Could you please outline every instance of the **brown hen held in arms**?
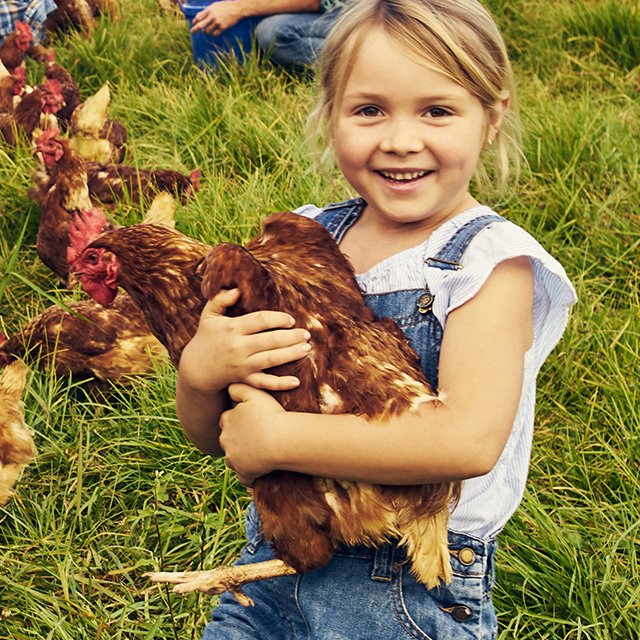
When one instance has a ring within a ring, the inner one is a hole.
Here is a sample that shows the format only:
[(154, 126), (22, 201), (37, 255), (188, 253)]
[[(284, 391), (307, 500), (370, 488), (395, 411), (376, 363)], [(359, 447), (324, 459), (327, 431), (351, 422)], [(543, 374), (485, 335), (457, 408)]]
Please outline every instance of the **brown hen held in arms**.
[[(273, 393), (286, 410), (321, 413), (351, 413), (379, 423), (404, 412), (416, 410), (421, 402), (436, 400), (401, 329), (390, 319), (377, 319), (364, 302), (348, 260), (343, 256), (330, 234), (320, 224), (293, 213), (274, 214), (265, 221), (263, 233), (243, 247), (226, 243), (213, 248), (199, 268), (203, 268), (203, 301), (223, 289), (238, 287), (241, 293), (238, 303), (227, 310), (231, 316), (266, 309), (285, 311), (296, 318), (296, 326), (309, 329), (313, 348), (308, 358), (269, 370), (278, 375), (295, 375), (302, 382), (297, 389)], [(328, 564), (339, 543), (375, 546), (394, 539), (404, 546), (415, 576), (430, 588), (451, 578), (447, 536), (449, 508), (459, 497), (460, 483), (402, 486), (388, 486), (336, 480), (277, 470), (256, 480), (252, 494), (262, 522), (262, 533), (273, 545), (278, 561), (252, 567), (265, 572), (246, 576), (244, 567), (217, 569), (210, 572), (164, 573), (150, 574), (153, 580), (177, 583), (179, 592), (194, 590), (216, 593), (228, 588), (238, 595), (241, 583), (315, 569)], [(104, 235), (90, 247), (102, 247), (106, 252), (92, 260), (107, 263), (122, 285), (131, 267), (110, 240), (117, 231)], [(142, 298), (150, 289), (138, 281), (135, 286)], [(231, 585), (229, 571), (236, 574), (237, 581)]]

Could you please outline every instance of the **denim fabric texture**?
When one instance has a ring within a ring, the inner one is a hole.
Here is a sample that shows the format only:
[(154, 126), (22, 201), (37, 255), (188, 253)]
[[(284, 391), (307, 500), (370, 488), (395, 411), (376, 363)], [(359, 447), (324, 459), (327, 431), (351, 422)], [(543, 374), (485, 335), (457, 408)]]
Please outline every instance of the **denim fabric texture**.
[(255, 36), (258, 48), (266, 53), (270, 59), (282, 66), (294, 69), (309, 66), (314, 63), (328, 33), (339, 13), (339, 9), (335, 9), (326, 13), (307, 13), (277, 14), (265, 17), (260, 21), (255, 30)]
[[(390, 543), (373, 550), (360, 546), (340, 548), (328, 566), (301, 576), (278, 578), (246, 585), (245, 592), (256, 604), (252, 607), (243, 607), (228, 593), (223, 593), (202, 636), (203, 640), (405, 640), (495, 640), (497, 625), (491, 594), (494, 578), (494, 561), (497, 544), (450, 531), (449, 540), (454, 576), (451, 584), (428, 590), (411, 576), (403, 550)], [(274, 558), (272, 549), (259, 532), (259, 520), (252, 504), (247, 515), (247, 543), (238, 564), (252, 563)]]
[[(494, 640), (497, 636), (497, 620), (491, 597), (494, 575), (494, 560), (497, 542), (449, 531), (449, 547), (454, 576), (451, 584), (428, 590), (411, 575), (403, 550), (391, 542), (372, 550), (364, 546), (340, 547), (329, 565), (303, 575), (273, 579), (247, 585), (244, 590), (254, 601), (254, 607), (244, 608), (228, 593), (223, 593), (203, 636), (203, 640), (407, 640)], [(437, 374), (442, 328), (424, 300), (427, 288), (377, 295), (364, 295), (368, 306), (379, 316), (391, 317), (397, 321), (420, 356), (421, 364), (433, 387), (437, 389)], [(437, 268), (454, 269), (473, 237), (489, 224), (504, 220), (495, 213), (476, 218), (459, 229), (435, 256), (424, 258)], [(315, 219), (329, 230), (338, 242), (360, 214), (364, 206), (362, 198), (326, 207)], [(247, 543), (240, 557), (239, 564), (260, 562), (274, 557), (271, 547), (260, 533), (259, 516), (252, 502), (247, 513)]]

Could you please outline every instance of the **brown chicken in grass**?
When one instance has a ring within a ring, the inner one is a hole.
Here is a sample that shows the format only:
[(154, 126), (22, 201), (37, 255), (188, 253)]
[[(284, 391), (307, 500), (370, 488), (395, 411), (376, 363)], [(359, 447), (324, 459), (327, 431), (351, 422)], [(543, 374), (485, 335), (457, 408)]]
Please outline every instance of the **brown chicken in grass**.
[(65, 308), (55, 305), (48, 308), (22, 326), (5, 341), (0, 333), (0, 367), (20, 358), (47, 371), (52, 369), (60, 376), (70, 375), (78, 379), (92, 378), (99, 382), (110, 381), (127, 384), (132, 376), (149, 375), (166, 359), (166, 351), (156, 338), (151, 334), (147, 323), (138, 306), (125, 294), (106, 307), (91, 300), (68, 302)]
[[(144, 231), (131, 227), (106, 233), (89, 245), (71, 267), (79, 276), (85, 290), (97, 300), (109, 301), (121, 285), (141, 306), (158, 338), (173, 349), (173, 361), (194, 331), (202, 303), (222, 289), (237, 288), (242, 292), (238, 302), (226, 311), (233, 316), (264, 309), (285, 311), (295, 317), (297, 326), (309, 329), (313, 349), (308, 358), (272, 369), (276, 375), (295, 375), (302, 383), (292, 391), (272, 392), (286, 410), (322, 413), (350, 413), (381, 422), (394, 415), (415, 410), (421, 402), (437, 402), (401, 329), (390, 319), (377, 319), (366, 305), (359, 290), (351, 266), (328, 232), (315, 222), (292, 213), (280, 213), (267, 218), (262, 234), (243, 247), (231, 244), (215, 246), (201, 263), (204, 247), (192, 241), (182, 248), (176, 244), (176, 237), (150, 227)], [(253, 574), (246, 576), (247, 567), (181, 574), (152, 574), (154, 580), (178, 583), (177, 591), (199, 590), (217, 594), (227, 588), (248, 604), (238, 585), (247, 581), (312, 570), (328, 564), (339, 543), (376, 545), (395, 538), (405, 547), (415, 576), (430, 588), (451, 579), (447, 534), (449, 509), (459, 496), (460, 483), (407, 486), (386, 486), (336, 480), (277, 470), (256, 480), (252, 495), (261, 518), (263, 535), (272, 543), (278, 560), (249, 568)], [(203, 277), (202, 294), (196, 291), (199, 278)], [(180, 332), (171, 324), (180, 321)], [(182, 251), (181, 267), (176, 256)]]
[(7, 113), (12, 114), (16, 105), (25, 89), (26, 83), (26, 79), (24, 66), (16, 68), (13, 72), (9, 72), (0, 61), (0, 113)]
[[(57, 125), (55, 115), (64, 105), (64, 100), (59, 83), (54, 80), (46, 80), (42, 84), (37, 86), (29, 93), (24, 94), (14, 109), (13, 116), (18, 131), (22, 131), (30, 142), (33, 135), (39, 131)], [(10, 140), (5, 140), (10, 144)]]
[[(37, 144), (36, 152), (42, 155), (42, 161), (36, 172), (33, 185), (29, 190), (29, 196), (42, 206), (49, 190), (55, 183), (59, 174), (67, 161), (72, 162), (78, 167), (82, 166), (87, 178), (90, 202), (111, 208), (124, 201), (141, 207), (160, 193), (164, 192), (174, 195), (183, 202), (200, 189), (200, 171), (196, 170), (187, 175), (173, 169), (160, 169), (150, 170), (122, 164), (103, 164), (83, 159), (67, 138), (63, 136), (56, 130), (49, 130), (42, 135)], [(46, 144), (47, 149), (46, 156), (42, 149)]]
[[(0, 108), (0, 134), (2, 138), (8, 145), (13, 146), (17, 144), (19, 137), (24, 135), (29, 140), (41, 130), (57, 123), (55, 115), (64, 104), (64, 100), (59, 85), (56, 81), (47, 80), (42, 84), (26, 92), (25, 87), (23, 68), (19, 67), (8, 77), (2, 77), (2, 108)], [(11, 102), (8, 101), (11, 93)]]
[(84, 32), (87, 36), (91, 34), (95, 28), (96, 24), (94, 17), (94, 13), (90, 4), (85, 0), (55, 0), (57, 7), (55, 10), (48, 14), (45, 24), (46, 31), (53, 32), (65, 32), (74, 29)]
[[(89, 196), (84, 160), (75, 153), (69, 151), (68, 142), (61, 146), (57, 129), (44, 131), (37, 141), (36, 153), (40, 155), (45, 166), (50, 169), (51, 175), (40, 180), (50, 179), (48, 183), (30, 191), (33, 198), (41, 202), (41, 213), (36, 242), (36, 250), (43, 263), (51, 269), (60, 282), (66, 285), (68, 276), (67, 252), (69, 228), (73, 211), (91, 209), (93, 205)], [(105, 229), (114, 227), (105, 219)]]
[(88, 176), (88, 185), (91, 198), (108, 207), (114, 205), (118, 202), (127, 201), (138, 205), (162, 192), (170, 193), (179, 198), (184, 205), (188, 197), (192, 196), (200, 189), (200, 170), (194, 170), (188, 175), (172, 169), (142, 169), (137, 167), (121, 164), (101, 164), (88, 161), (86, 165)]
[(33, 33), (28, 23), (23, 21), (17, 21), (15, 27), (15, 31), (4, 38), (0, 46), (0, 60), (6, 69), (11, 73), (24, 62), (25, 54), (34, 42), (34, 38)]
[(75, 110), (82, 102), (80, 90), (76, 82), (70, 73), (65, 67), (55, 60), (55, 53), (52, 49), (46, 56), (45, 65), (45, 75), (47, 79), (58, 81), (64, 101), (64, 105), (56, 114), (61, 131), (65, 131), (68, 129), (72, 115)]
[(89, 36), (96, 27), (96, 17), (107, 16), (114, 20), (120, 20), (120, 12), (117, 0), (56, 0), (57, 9), (50, 13), (45, 22), (45, 27), (48, 31), (57, 32), (66, 32), (72, 30), (79, 30)]
[[(43, 131), (37, 142), (35, 151), (44, 166), (36, 172), (33, 186), (29, 191), (30, 196), (41, 205), (41, 215), (36, 242), (36, 250), (40, 258), (54, 273), (61, 283), (68, 284), (67, 250), (69, 242), (69, 228), (73, 212), (93, 210), (92, 221), (100, 220), (99, 231), (115, 228), (116, 224), (108, 219), (102, 209), (95, 207), (96, 201), (91, 196), (88, 184), (87, 163), (71, 146), (68, 140), (60, 135), (57, 129)], [(173, 227), (176, 207), (176, 203), (170, 194), (160, 192), (153, 200), (143, 219), (146, 224), (152, 222)]]
[(14, 111), (14, 99), (22, 93), (21, 78), (15, 73), (9, 73), (5, 67), (0, 62), (0, 138), (11, 146), (15, 146), (19, 134), (13, 113)]
[(100, 90), (76, 107), (72, 115), (69, 130), (72, 143), (83, 158), (100, 163), (121, 163), (126, 155), (127, 130), (119, 121), (108, 118), (108, 111), (111, 98), (108, 85), (106, 83)]
[(28, 368), (26, 364), (18, 360), (0, 371), (0, 507), (7, 503), (13, 492), (13, 487), (27, 464), (34, 459), (36, 452), (32, 436), (24, 420), (22, 397), (27, 380)]

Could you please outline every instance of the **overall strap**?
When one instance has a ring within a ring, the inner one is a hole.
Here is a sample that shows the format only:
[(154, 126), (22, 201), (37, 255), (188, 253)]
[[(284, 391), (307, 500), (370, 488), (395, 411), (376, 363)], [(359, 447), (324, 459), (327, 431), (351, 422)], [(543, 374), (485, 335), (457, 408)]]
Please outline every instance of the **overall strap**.
[(315, 221), (324, 226), (333, 236), (338, 244), (351, 225), (355, 222), (365, 206), (365, 201), (361, 198), (356, 198), (347, 201), (327, 206), (323, 210), (319, 215), (315, 217)]
[[(464, 253), (471, 242), (479, 232), (494, 222), (502, 222), (506, 220), (497, 214), (492, 213), (479, 216), (471, 220), (459, 228), (435, 256), (425, 257), (424, 262), (428, 267), (433, 267), (443, 270), (459, 270), (463, 268), (460, 262)], [(417, 306), (420, 315), (432, 311), (434, 296), (426, 283), (424, 292), (418, 297)]]
[(471, 220), (458, 229), (449, 240), (434, 257), (428, 257), (424, 260), (427, 266), (439, 268), (445, 270), (458, 270), (462, 268), (460, 261), (468, 246), (475, 237), (477, 233), (494, 222), (501, 222), (506, 220), (497, 214), (492, 213), (479, 216)]

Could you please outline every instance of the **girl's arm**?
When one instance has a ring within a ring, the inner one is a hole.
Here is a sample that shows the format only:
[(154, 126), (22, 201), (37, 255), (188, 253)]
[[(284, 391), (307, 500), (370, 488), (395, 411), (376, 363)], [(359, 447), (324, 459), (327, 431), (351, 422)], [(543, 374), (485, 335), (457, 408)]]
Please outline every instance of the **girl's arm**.
[(231, 407), (226, 390), (231, 383), (242, 382), (261, 389), (278, 390), (295, 388), (300, 382), (293, 376), (279, 377), (263, 373), (263, 369), (299, 359), (310, 351), (308, 330), (291, 328), (295, 320), (286, 313), (262, 311), (235, 318), (224, 316), (225, 310), (239, 299), (239, 290), (222, 290), (203, 309), (196, 334), (184, 349), (180, 360), (176, 392), (176, 408), (178, 417), (191, 441), (201, 450), (212, 455), (224, 455), (219, 443), (219, 420), (221, 413)]
[(529, 258), (511, 259), (498, 265), (476, 296), (449, 314), (444, 332), (439, 369), (440, 390), (445, 402), (422, 404), (418, 413), (406, 413), (383, 424), (373, 424), (354, 416), (286, 413), (270, 395), (242, 384), (230, 387), (231, 397), (240, 404), (222, 415), (220, 441), (229, 463), (249, 485), (256, 477), (274, 469), (290, 470), (329, 477), (388, 484), (413, 484), (465, 479), (489, 473), (498, 459), (510, 433), (521, 395), (525, 355), (533, 341), (533, 278)]

